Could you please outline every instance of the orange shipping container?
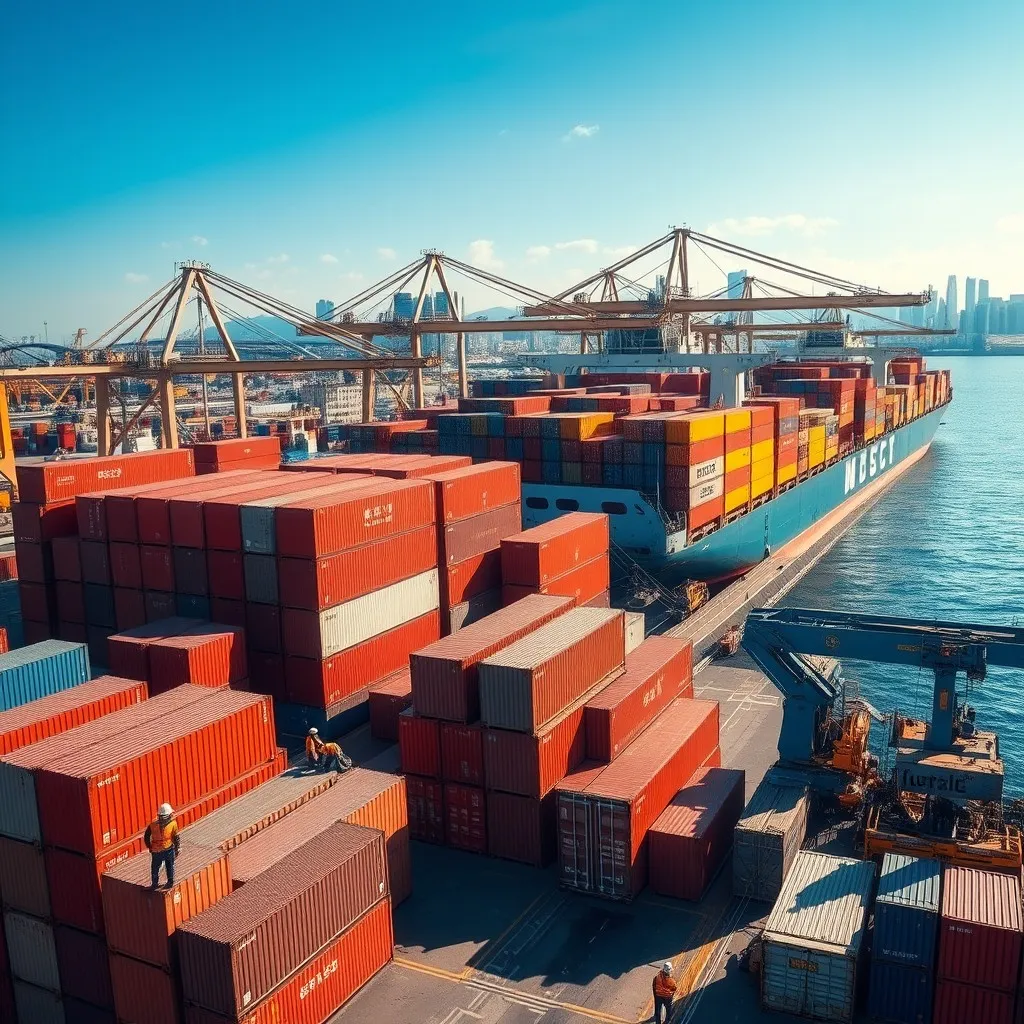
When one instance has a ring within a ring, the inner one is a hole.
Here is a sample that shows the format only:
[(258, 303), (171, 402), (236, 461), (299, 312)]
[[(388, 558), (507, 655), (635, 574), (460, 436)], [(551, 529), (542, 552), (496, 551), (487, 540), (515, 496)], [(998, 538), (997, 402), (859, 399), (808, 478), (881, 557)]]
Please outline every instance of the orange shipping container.
[(609, 524), (607, 515), (576, 512), (561, 516), (552, 521), (503, 539), (501, 543), (501, 554), (503, 582), (527, 587), (541, 586), (602, 555), (606, 557), (609, 546)]
[(610, 561), (607, 552), (556, 578), (552, 578), (542, 585), (535, 587), (505, 584), (502, 588), (502, 605), (507, 606), (531, 594), (570, 597), (574, 599), (577, 606), (583, 605), (610, 588)]
[(148, 1024), (181, 1024), (181, 1009), (176, 975), (166, 970), (132, 958), (121, 956), (112, 952), (109, 957), (109, 963), (115, 1012), (117, 1021), (129, 1022), (144, 1021)]
[(469, 518), (520, 500), (520, 468), (517, 462), (487, 462), (477, 465), (426, 476), (423, 478), (433, 481), (435, 487), (438, 523), (446, 524)]

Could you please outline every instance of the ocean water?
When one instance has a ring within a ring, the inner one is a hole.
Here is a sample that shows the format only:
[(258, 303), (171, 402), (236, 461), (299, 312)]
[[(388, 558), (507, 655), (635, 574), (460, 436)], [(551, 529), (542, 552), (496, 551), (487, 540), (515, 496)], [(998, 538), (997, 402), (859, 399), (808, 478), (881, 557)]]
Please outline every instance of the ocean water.
[[(930, 357), (927, 368), (949, 368), (952, 373), (954, 399), (927, 455), (900, 480), (839, 542), (786, 597), (787, 606), (859, 611), (980, 624), (1024, 626), (1024, 357), (937, 358)], [(967, 701), (977, 709), (978, 727), (999, 733), (1008, 795), (1024, 796), (1024, 672), (991, 667), (983, 684), (973, 684)], [(884, 713), (896, 707), (906, 714), (929, 718), (934, 677), (931, 672), (892, 665), (852, 662), (843, 664), (847, 678), (859, 680), (862, 694)]]

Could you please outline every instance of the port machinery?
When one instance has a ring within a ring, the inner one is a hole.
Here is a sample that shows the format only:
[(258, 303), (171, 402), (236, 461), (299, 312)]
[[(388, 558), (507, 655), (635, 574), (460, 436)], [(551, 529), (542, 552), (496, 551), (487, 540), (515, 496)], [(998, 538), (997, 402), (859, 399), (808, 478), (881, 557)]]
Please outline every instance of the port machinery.
[[(768, 776), (780, 784), (806, 785), (857, 816), (868, 858), (890, 851), (937, 858), (952, 863), (1020, 872), (1022, 863), (1021, 830), (1003, 815), (1004, 767), (996, 734), (977, 728), (975, 711), (958, 694), (958, 676), (966, 680), (965, 692), (985, 679), (989, 665), (1024, 670), (1024, 629), (795, 608), (751, 610), (743, 628), (741, 645), (784, 697), (778, 759)], [(844, 677), (840, 658), (915, 667), (934, 673), (931, 718), (926, 722), (894, 712), (882, 717)], [(872, 722), (889, 724), (888, 746), (894, 753), (892, 772), (883, 774), (869, 746)]]

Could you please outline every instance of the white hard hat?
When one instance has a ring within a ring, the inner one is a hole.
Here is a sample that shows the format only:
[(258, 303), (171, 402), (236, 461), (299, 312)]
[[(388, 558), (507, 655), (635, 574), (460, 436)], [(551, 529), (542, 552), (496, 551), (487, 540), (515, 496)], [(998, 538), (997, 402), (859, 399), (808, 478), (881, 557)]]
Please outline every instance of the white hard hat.
[(671, 961), (665, 961), (662, 968), (665, 973), (671, 973), (673, 965)]
[(158, 809), (158, 817), (170, 817), (173, 813), (173, 809), (169, 803), (162, 803)]
[(311, 727), (308, 731), (309, 736), (310, 735), (317, 735), (319, 730), (315, 727)]

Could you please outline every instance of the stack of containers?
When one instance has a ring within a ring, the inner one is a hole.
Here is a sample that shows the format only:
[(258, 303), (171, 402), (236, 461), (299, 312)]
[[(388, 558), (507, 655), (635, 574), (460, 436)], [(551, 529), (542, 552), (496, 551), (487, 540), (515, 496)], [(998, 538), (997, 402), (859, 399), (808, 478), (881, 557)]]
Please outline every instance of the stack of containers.
[(751, 411), (748, 407), (728, 410), (724, 413), (725, 431), (724, 513), (727, 518), (735, 512), (747, 509), (750, 499), (751, 465)]
[[(586, 753), (585, 708), (588, 699), (621, 672), (625, 656), (625, 625), (623, 613), (614, 609), (578, 608), (567, 612), (478, 664), (483, 753), (483, 776), (445, 785), (449, 845), (542, 864), (551, 859), (553, 799), (546, 799), (561, 779), (581, 763)], [(495, 804), (495, 793), (505, 794)]]
[(445, 840), (444, 782), (463, 786), (471, 782), (479, 791), (485, 784), (483, 734), (480, 720), (479, 667), (484, 659), (512, 645), (569, 610), (573, 599), (535, 595), (523, 599), (411, 655), (409, 662), (413, 705), (399, 715), (398, 728), (401, 767), (407, 778), (409, 827), (413, 838), (443, 844)]
[(1020, 876), (972, 868), (947, 866), (943, 872), (941, 913), (939, 925), (938, 954), (933, 1024), (960, 1024), (965, 1021), (983, 1020), (995, 1024), (1012, 1024), (1015, 998), (1019, 986), (1023, 929)]
[(775, 415), (772, 409), (762, 406), (750, 406), (751, 426), (751, 474), (750, 497), (752, 503), (757, 503), (760, 499), (773, 496), (776, 482), (775, 477), (776, 460), (775, 441)]
[(875, 905), (870, 977), (869, 1013), (874, 1019), (902, 1024), (917, 1024), (931, 1019), (934, 980), (933, 973), (937, 944), (942, 869), (938, 861), (887, 852), (883, 860)]
[(774, 431), (775, 473), (775, 486), (780, 489), (787, 488), (796, 480), (797, 473), (800, 399), (795, 397), (762, 396), (744, 403), (752, 408), (767, 407), (772, 408)]
[(351, 452), (359, 452), (389, 451), (391, 439), (398, 433), (419, 431), (428, 429), (429, 423), (425, 418), (416, 420), (402, 420), (390, 422), (375, 422), (351, 425), (346, 429)]
[(806, 788), (775, 785), (766, 777), (755, 791), (734, 830), (733, 859), (733, 893), (739, 897), (768, 902), (776, 900), (805, 837), (809, 811), (809, 800)]
[(609, 547), (610, 541), (608, 515), (573, 512), (531, 529), (501, 539), (499, 566), (502, 583), (502, 604), (506, 606), (532, 593), (572, 597), (578, 606), (594, 603), (607, 606), (609, 602), (610, 574)]
[[(21, 592), (25, 639), (32, 643), (58, 634), (57, 578), (52, 543), (56, 537), (72, 537), (78, 532), (75, 505), (76, 495), (104, 486), (136, 486), (192, 476), (194, 472), (193, 454), (188, 450), (170, 450), (106, 457), (62, 460), (38, 465), (17, 467), (19, 500), (12, 507)], [(88, 602), (76, 600), (71, 588), (61, 588), (68, 591), (62, 605), (81, 617), (70, 632), (82, 641), (86, 616), (110, 618), (109, 611), (101, 600), (94, 607)], [(64, 580), (81, 586), (82, 581)]]
[(862, 445), (874, 439), (876, 435), (877, 423), (877, 408), (878, 398), (876, 385), (873, 379), (868, 377), (855, 380), (854, 405), (854, 442), (858, 445)]
[(811, 408), (802, 410), (799, 415), (800, 428), (807, 431), (807, 472), (824, 467), (826, 454), (827, 427), (829, 419), (835, 419), (830, 409)]
[(520, 475), (519, 464), (508, 462), (491, 462), (429, 475), (435, 491), (437, 531), (437, 562), (440, 568), (438, 600), (443, 634), (451, 633), (501, 607), (502, 562), (501, 541), (522, 529)]
[(197, 475), (201, 475), (243, 469), (276, 469), (281, 461), (281, 442), (279, 437), (250, 437), (208, 442), (201, 442), (194, 445), (195, 470)]
[(46, 640), (0, 655), (0, 713), (57, 692), (75, 687), (89, 679), (91, 673), (88, 649), (84, 644), (55, 640)]
[(686, 512), (688, 533), (721, 519), (725, 512), (725, 413), (710, 411), (682, 416), (672, 415), (665, 422), (665, 507), (669, 512)]
[(371, 685), (368, 689), (368, 710), (371, 735), (378, 740), (396, 744), (399, 740), (399, 717), (401, 713), (412, 706), (412, 691), (411, 672), (409, 667), (398, 671)]

